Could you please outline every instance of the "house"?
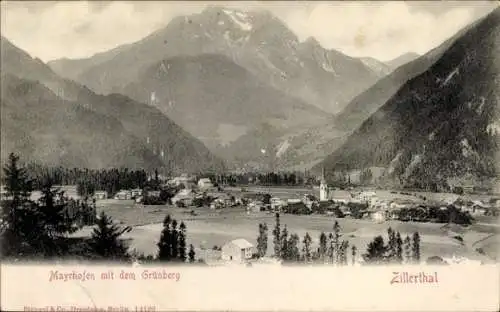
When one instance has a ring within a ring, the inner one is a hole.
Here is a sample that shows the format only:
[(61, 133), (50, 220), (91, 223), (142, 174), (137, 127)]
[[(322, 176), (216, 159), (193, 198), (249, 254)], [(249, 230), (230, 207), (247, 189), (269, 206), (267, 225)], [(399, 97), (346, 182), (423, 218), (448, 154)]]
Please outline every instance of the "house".
[(108, 194), (107, 191), (96, 191), (94, 194), (94, 198), (97, 200), (101, 200), (106, 199), (108, 198)]
[(371, 202), (372, 200), (376, 200), (376, 193), (372, 191), (368, 192), (362, 192), (357, 196), (359, 200), (367, 202)]
[(307, 194), (303, 196), (302, 202), (310, 209), (312, 209), (313, 203), (314, 205), (317, 201), (317, 200), (313, 195)]
[(223, 245), (221, 258), (226, 261), (244, 262), (252, 258), (252, 256), (255, 250), (254, 245), (244, 239), (235, 239)]
[(178, 202), (177, 201), (188, 199), (193, 200), (195, 196), (194, 192), (190, 189), (182, 189), (174, 196), (173, 196), (171, 200), (174, 205)]
[(264, 205), (262, 201), (260, 201), (256, 200), (249, 203), (248, 206), (249, 211), (255, 212), (259, 212), (264, 209)]
[(376, 223), (381, 223), (385, 221), (386, 219), (385, 213), (383, 211), (377, 210), (379, 211), (373, 211), (370, 215), (373, 221), (378, 222)]
[(190, 177), (186, 174), (182, 174), (182, 175), (178, 177), (174, 177), (174, 178), (168, 181), (168, 184), (176, 186), (184, 185), (187, 188), (191, 187), (194, 181), (195, 184), (196, 180), (192, 178), (194, 177)]
[(132, 197), (135, 197), (133, 198), (140, 196), (142, 196), (142, 189), (132, 189), (131, 192)]
[(199, 180), (197, 184), (200, 189), (209, 189), (215, 187), (209, 178), (203, 178)]
[[(155, 190), (151, 191), (148, 191), (147, 194), (148, 197), (160, 197), (161, 191)], [(138, 196), (142, 195), (143, 194), (138, 194)]]
[(336, 191), (332, 191), (330, 195), (330, 199), (334, 201), (334, 202), (338, 202), (346, 204), (352, 201), (353, 201), (353, 199), (351, 195), (348, 191), (340, 190), (334, 190)]
[(196, 195), (191, 189), (182, 189), (176, 194), (175, 195), (171, 200), (173, 205), (177, 204), (178, 201), (193, 201)]
[(281, 208), (286, 205), (286, 201), (282, 200), (281, 199), (276, 197), (272, 197), (270, 201), (271, 203), (271, 209), (274, 211), (281, 211)]
[(119, 200), (130, 200), (132, 197), (132, 193), (130, 191), (126, 190), (120, 190), (114, 197), (114, 199)]

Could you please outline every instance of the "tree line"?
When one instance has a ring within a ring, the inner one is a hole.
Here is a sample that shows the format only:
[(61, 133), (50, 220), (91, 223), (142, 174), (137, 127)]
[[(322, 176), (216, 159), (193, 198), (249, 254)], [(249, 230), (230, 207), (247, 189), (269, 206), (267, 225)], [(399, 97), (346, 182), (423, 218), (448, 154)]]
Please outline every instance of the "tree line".
[[(286, 225), (282, 226), (279, 213), (275, 214), (275, 225), (272, 231), (274, 251), (273, 256), (281, 260), (285, 263), (315, 263), (341, 265), (353, 264), (357, 262), (358, 248), (354, 245), (350, 246), (349, 241), (342, 239), (341, 228), (337, 220), (334, 222), (332, 232), (327, 233), (321, 232), (319, 238), (319, 246), (313, 249), (312, 238), (307, 231), (301, 241), (296, 233), (290, 233)], [(360, 256), (366, 264), (387, 264), (420, 263), (420, 236), (418, 232), (413, 233), (411, 238), (407, 235), (403, 240), (400, 233), (389, 227), (387, 244), (382, 236), (377, 236), (368, 244), (366, 252)], [(261, 258), (266, 256), (268, 247), (268, 227), (266, 223), (259, 223), (259, 233), (257, 239), (257, 257)]]
[(49, 178), (54, 185), (77, 185), (78, 189), (79, 195), (84, 196), (88, 196), (99, 190), (108, 192), (112, 196), (122, 189), (127, 189), (144, 188), (147, 184), (149, 176), (154, 176), (154, 173), (149, 173), (144, 170), (130, 170), (126, 168), (98, 169), (67, 168), (63, 167), (50, 167), (34, 163), (30, 163), (25, 166), (29, 177), (33, 182), (34, 189), (41, 189), (43, 181)]
[[(2, 209), (0, 233), (1, 251), (1, 258), (23, 260), (38, 259), (115, 260), (129, 262), (135, 259), (157, 261), (195, 262), (195, 253), (193, 245), (186, 246), (187, 229), (183, 222), (177, 227), (177, 221), (167, 216), (164, 223), (165, 227), (158, 242), (158, 255), (146, 257), (134, 251), (130, 253), (122, 235), (131, 231), (131, 227), (123, 227), (117, 224), (103, 212), (96, 217), (95, 202), (81, 201), (78, 205), (90, 205), (94, 218), (90, 218), (85, 222), (79, 222), (80, 215), (76, 213), (69, 213), (71, 205), (76, 205), (76, 201), (68, 200), (62, 191), (54, 187), (54, 183), (51, 176), (45, 176), (43, 181), (38, 181), (42, 195), (37, 201), (30, 200), (35, 182), (27, 169), (19, 165), (19, 157), (10, 153), (7, 164), (3, 167), (3, 182), (5, 186), (6, 193), (0, 204)], [(71, 238), (71, 234), (81, 229), (83, 225), (95, 225), (89, 239)]]

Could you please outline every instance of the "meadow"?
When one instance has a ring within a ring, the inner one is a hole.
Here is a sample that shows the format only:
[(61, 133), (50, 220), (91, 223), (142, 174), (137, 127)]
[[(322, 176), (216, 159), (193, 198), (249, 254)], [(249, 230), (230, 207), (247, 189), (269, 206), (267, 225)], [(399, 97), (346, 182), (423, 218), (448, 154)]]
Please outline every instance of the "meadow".
[[(130, 249), (146, 254), (156, 254), (157, 250), (156, 244), (160, 236), (163, 218), (168, 214), (179, 222), (183, 221), (187, 227), (187, 243), (195, 246), (197, 257), (205, 259), (208, 263), (216, 262), (220, 252), (213, 250), (214, 245), (220, 247), (228, 241), (239, 238), (243, 238), (256, 245), (259, 223), (266, 223), (268, 227), (268, 256), (273, 254), (272, 233), (275, 223), (274, 214), (266, 212), (248, 213), (243, 207), (227, 208), (215, 211), (208, 208), (180, 208), (168, 205), (156, 206), (147, 206), (136, 204), (132, 201), (107, 199), (98, 201), (98, 211), (104, 211), (117, 222), (133, 227), (129, 233), (124, 234), (124, 238), (130, 241)], [(388, 226), (399, 232), (404, 237), (418, 231), (421, 237), (421, 248), (422, 260), (432, 256), (451, 257), (455, 255), (488, 262), (497, 257), (500, 232), (497, 220), (491, 217), (482, 217), (473, 225), (466, 228), (456, 225), (449, 226), (445, 224), (389, 221), (378, 223), (368, 220), (361, 220), (319, 215), (297, 215), (281, 214), (281, 226), (286, 225), (289, 233), (297, 233), (302, 240), (307, 231), (313, 239), (313, 245), (318, 246), (320, 232), (331, 233), (335, 219), (339, 222), (343, 239), (349, 241), (350, 246), (355, 245), (358, 251), (358, 257), (365, 252), (367, 244), (378, 234), (386, 238)], [(87, 227), (74, 234), (78, 236), (90, 235), (91, 228)], [(482, 248), (485, 254), (477, 253), (476, 248)], [(461, 236), (462, 242), (455, 237)], [(192, 209), (196, 214), (191, 214)]]

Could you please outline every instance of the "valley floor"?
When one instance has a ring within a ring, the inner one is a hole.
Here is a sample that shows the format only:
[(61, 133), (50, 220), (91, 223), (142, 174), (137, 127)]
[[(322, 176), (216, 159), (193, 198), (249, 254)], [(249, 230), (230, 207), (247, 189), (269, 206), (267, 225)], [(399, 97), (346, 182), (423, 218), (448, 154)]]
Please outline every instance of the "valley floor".
[[(268, 256), (273, 254), (272, 231), (275, 222), (274, 214), (266, 212), (247, 213), (244, 207), (228, 208), (216, 211), (208, 208), (180, 208), (168, 205), (158, 206), (142, 206), (126, 200), (103, 200), (98, 202), (98, 211), (103, 210), (116, 221), (133, 227), (129, 233), (124, 234), (124, 238), (130, 241), (130, 248), (146, 255), (154, 255), (157, 251), (156, 244), (160, 237), (164, 217), (169, 214), (179, 222), (183, 221), (187, 227), (187, 244), (193, 244), (198, 258), (202, 258), (208, 263), (217, 263), (220, 256), (220, 251), (213, 250), (214, 245), (220, 247), (230, 240), (243, 238), (256, 245), (259, 223), (267, 223), (269, 231), (268, 236)], [(454, 256), (489, 262), (493, 259), (497, 259), (500, 230), (496, 218), (481, 216), (474, 225), (465, 228), (455, 225), (450, 226), (441, 224), (392, 221), (377, 223), (373, 221), (344, 218), (336, 219), (330, 216), (316, 215), (299, 215), (281, 214), (282, 229), (285, 224), (289, 232), (298, 234), (302, 240), (307, 231), (313, 239), (313, 246), (318, 246), (320, 232), (331, 232), (335, 219), (339, 222), (343, 239), (349, 241), (350, 246), (356, 245), (359, 257), (365, 252), (368, 244), (375, 236), (381, 235), (386, 239), (388, 226), (400, 232), (403, 238), (407, 235), (411, 236), (413, 232), (418, 231), (421, 237), (421, 253), (423, 261), (431, 256), (450, 258)], [(78, 236), (88, 236), (91, 232), (91, 227), (86, 227), (73, 235)], [(477, 252), (478, 247), (484, 250), (484, 255)], [(457, 234), (462, 237), (463, 243), (456, 239)], [(196, 215), (190, 214), (191, 210), (195, 211)]]

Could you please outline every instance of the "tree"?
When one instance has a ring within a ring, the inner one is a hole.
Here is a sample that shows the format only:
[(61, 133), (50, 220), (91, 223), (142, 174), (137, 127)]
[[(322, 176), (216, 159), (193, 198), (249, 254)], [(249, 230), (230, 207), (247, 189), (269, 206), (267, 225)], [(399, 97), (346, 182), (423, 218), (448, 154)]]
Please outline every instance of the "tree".
[(403, 242), (404, 255), (404, 259), (405, 263), (410, 263), (412, 262), (411, 249), (411, 240), (409, 236), (407, 235)]
[(88, 178), (83, 178), (78, 181), (77, 186), (77, 194), (81, 197), (86, 199), (93, 196), (95, 193), (95, 184)]
[(60, 239), (66, 235), (75, 232), (77, 228), (74, 222), (75, 220), (75, 216), (70, 216), (67, 212), (68, 206), (68, 202), (64, 196), (64, 193), (58, 189), (53, 188), (51, 179), (49, 177), (42, 187), (42, 195), (38, 202), (37, 207), (39, 211), (38, 230), (38, 235), (39, 251), (43, 251), (43, 253), (50, 256), (57, 255), (61, 256), (64, 251), (61, 248)]
[(418, 232), (415, 232), (412, 237), (412, 261), (415, 263), (420, 263), (420, 236)]
[(302, 251), (304, 256), (304, 261), (307, 263), (311, 262), (312, 258), (311, 248), (312, 240), (312, 239), (308, 232), (306, 232), (302, 244), (303, 242), (303, 247)]
[(339, 250), (338, 262), (337, 264), (343, 265), (347, 265), (347, 254), (349, 245), (348, 241), (344, 240), (340, 245)]
[(170, 257), (174, 260), (178, 260), (179, 253), (178, 252), (178, 243), (179, 243), (178, 239), (179, 235), (179, 231), (177, 228), (178, 224), (176, 220), (174, 218), (171, 223), (171, 233), (170, 231), (171, 237), (171, 253)]
[(9, 154), (8, 162), (4, 168), (4, 180), (7, 196), (12, 197), (12, 200), (16, 203), (22, 200), (28, 200), (30, 196), (32, 189), (32, 180), (29, 179), (26, 169), (18, 165), (19, 160), (19, 156), (12, 153)]
[(373, 241), (368, 244), (367, 252), (363, 255), (363, 257), (366, 263), (373, 264), (381, 264), (385, 262), (385, 256), (386, 248), (384, 244), (384, 241), (382, 236), (376, 236)]
[(335, 221), (333, 228), (333, 258), (333, 262), (337, 264), (338, 263), (340, 262), (340, 238), (341, 236), (340, 231), (341, 229), (339, 224), (338, 221)]
[(274, 253), (275, 257), (281, 258), (281, 249), (282, 251), (281, 244), (281, 237), (280, 218), (279, 213), (276, 213), (275, 218), (275, 227), (273, 230), (273, 237)]
[(127, 231), (132, 229), (128, 227), (122, 228), (115, 224), (111, 218), (109, 217), (102, 211), (97, 221), (97, 223), (88, 242), (89, 251), (91, 252), (91, 256), (96, 256), (99, 258), (119, 260), (124, 260), (128, 259), (127, 248), (119, 237)]
[(353, 251), (351, 252), (352, 258), (352, 264), (354, 267), (356, 260), (356, 256), (357, 250), (356, 246), (353, 245), (351, 249)]
[(189, 254), (188, 252), (189, 261), (190, 263), (194, 263), (195, 261), (195, 252), (194, 247), (191, 243), (189, 246)]
[(387, 231), (388, 233), (388, 243), (386, 249), (387, 253), (386, 256), (388, 261), (391, 262), (395, 260), (396, 259), (397, 249), (396, 233), (393, 231), (391, 227), (389, 227)]
[(299, 236), (298, 235), (294, 233), (290, 237), (287, 244), (287, 258), (286, 260), (294, 262), (298, 262), (300, 259), (300, 253), (298, 245), (300, 240)]
[(285, 225), (282, 231), (280, 239), (280, 243), (281, 247), (280, 256), (281, 259), (286, 260), (290, 257), (288, 245), (288, 233), (287, 226)]
[(397, 263), (403, 263), (403, 242), (401, 236), (399, 232), (397, 232), (396, 237), (396, 259)]
[(183, 221), (182, 223), (181, 221), (179, 228), (178, 237), (178, 258), (182, 263), (186, 262), (186, 226)]
[(268, 230), (267, 225), (266, 223), (263, 223), (259, 224), (259, 235), (257, 239), (257, 244), (258, 256), (263, 258), (266, 254), (267, 250), (267, 243), (268, 239), (267, 234)]
[(11, 153), (7, 163), (3, 169), (4, 173), (4, 180), (7, 198), (1, 202), (2, 210), (2, 231), (1, 240), (3, 257), (16, 257), (38, 254), (37, 246), (39, 239), (39, 233), (43, 232), (39, 222), (39, 211), (34, 203), (29, 200), (32, 189), (32, 183), (27, 174), (26, 170), (18, 165), (19, 157)]
[(372, 172), (370, 168), (366, 168), (368, 169), (363, 170), (360, 175), (360, 183), (364, 185), (370, 184), (372, 181), (373, 176)]
[(171, 229), (170, 227), (172, 220), (170, 216), (171, 215), (167, 215), (164, 220), (163, 223), (163, 229), (161, 234), (160, 239), (157, 245), (159, 249), (158, 254), (158, 259), (162, 261), (167, 261), (171, 260), (172, 252), (172, 240)]
[(319, 248), (318, 252), (319, 254), (319, 258), (324, 262), (326, 257), (327, 251), (327, 237), (325, 233), (323, 231), (320, 235), (319, 242)]

